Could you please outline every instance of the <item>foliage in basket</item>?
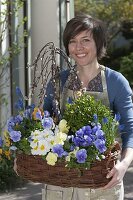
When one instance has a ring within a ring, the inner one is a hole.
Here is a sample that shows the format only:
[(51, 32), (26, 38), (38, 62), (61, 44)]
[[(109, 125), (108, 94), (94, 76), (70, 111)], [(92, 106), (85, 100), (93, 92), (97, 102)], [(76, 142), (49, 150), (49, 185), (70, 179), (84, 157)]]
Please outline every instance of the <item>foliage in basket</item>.
[(89, 168), (91, 163), (92, 163), (96, 160), (100, 160), (105, 158), (105, 153), (113, 144), (115, 140), (116, 135), (118, 128), (119, 115), (113, 117), (113, 116), (109, 109), (104, 106), (100, 101), (95, 101), (94, 98), (86, 94), (83, 94), (76, 99), (66, 104), (66, 109), (63, 117), (57, 125), (52, 117), (47, 110), (44, 111), (41, 109), (32, 105), (25, 108), (25, 100), (19, 88), (17, 86), (16, 91), (18, 96), (18, 100), (16, 104), (16, 108), (20, 111), (16, 116), (12, 116), (8, 121), (7, 126), (8, 126), (8, 130), (5, 135), (8, 140), (10, 144), (9, 149), (13, 156), (15, 152), (19, 153), (23, 153), (29, 155), (40, 155), (46, 160), (48, 165), (54, 166), (58, 162), (65, 162), (67, 167), (72, 168)]

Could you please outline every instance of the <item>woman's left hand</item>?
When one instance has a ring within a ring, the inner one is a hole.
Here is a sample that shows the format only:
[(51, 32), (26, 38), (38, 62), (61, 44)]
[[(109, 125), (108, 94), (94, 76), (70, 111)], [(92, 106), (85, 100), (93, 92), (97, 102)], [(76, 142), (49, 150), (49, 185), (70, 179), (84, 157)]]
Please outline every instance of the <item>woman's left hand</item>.
[(107, 178), (111, 178), (112, 177), (111, 181), (106, 185), (102, 188), (104, 189), (109, 189), (120, 183), (122, 181), (128, 167), (122, 162), (118, 162), (107, 175)]

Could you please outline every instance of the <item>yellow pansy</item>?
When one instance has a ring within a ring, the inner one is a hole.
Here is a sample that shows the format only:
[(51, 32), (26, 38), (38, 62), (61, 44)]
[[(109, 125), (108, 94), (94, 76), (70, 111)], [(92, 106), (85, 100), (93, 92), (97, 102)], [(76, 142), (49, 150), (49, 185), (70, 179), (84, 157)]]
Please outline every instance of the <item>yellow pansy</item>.
[(2, 133), (4, 133), (4, 138), (8, 138), (9, 136), (8, 137), (8, 132), (6, 130)]
[(67, 138), (67, 134), (66, 133), (58, 132), (55, 138), (54, 143), (55, 144), (60, 144), (64, 145), (64, 142)]
[(9, 138), (5, 140), (5, 145), (8, 147), (10, 147), (10, 139)]
[(54, 166), (57, 161), (57, 154), (51, 152), (50, 151), (46, 157), (47, 163), (48, 164)]
[(3, 152), (3, 151), (0, 147), (0, 156)]
[(68, 133), (70, 128), (67, 124), (67, 121), (64, 119), (62, 119), (59, 123), (59, 127), (58, 125), (60, 132), (67, 133)]
[(10, 160), (10, 151), (6, 150), (8, 151), (4, 151), (5, 156)]

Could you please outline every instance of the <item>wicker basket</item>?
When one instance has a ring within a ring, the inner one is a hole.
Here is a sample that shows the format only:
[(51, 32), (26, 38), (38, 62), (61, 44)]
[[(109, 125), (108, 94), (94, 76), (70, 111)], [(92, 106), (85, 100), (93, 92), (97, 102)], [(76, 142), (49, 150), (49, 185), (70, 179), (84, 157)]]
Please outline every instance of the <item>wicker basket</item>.
[(46, 183), (47, 184), (65, 187), (69, 187), (90, 188), (97, 188), (102, 187), (108, 183), (109, 181), (110, 180), (106, 178), (106, 176), (109, 171), (113, 167), (117, 160), (119, 155), (120, 155), (120, 147), (118, 143), (115, 143), (115, 144), (111, 150), (107, 152), (106, 157), (105, 159), (101, 161), (97, 161), (92, 164), (90, 170), (81, 169), (81, 176), (79, 176), (79, 171), (76, 169), (69, 169), (65, 167), (65, 163), (58, 163), (54, 166), (51, 166), (46, 163), (47, 162), (40, 157), (42, 156), (35, 156), (31, 155), (19, 154), (17, 156), (17, 170), (18, 174), (24, 178), (34, 182)]

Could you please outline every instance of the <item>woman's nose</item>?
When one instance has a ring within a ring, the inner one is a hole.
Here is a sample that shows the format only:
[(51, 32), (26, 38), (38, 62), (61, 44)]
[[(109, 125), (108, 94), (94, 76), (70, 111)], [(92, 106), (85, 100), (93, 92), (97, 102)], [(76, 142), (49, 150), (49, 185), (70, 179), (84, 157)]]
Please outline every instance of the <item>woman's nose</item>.
[(82, 49), (84, 47), (81, 41), (77, 41), (79, 42), (76, 42), (76, 48), (78, 49)]

